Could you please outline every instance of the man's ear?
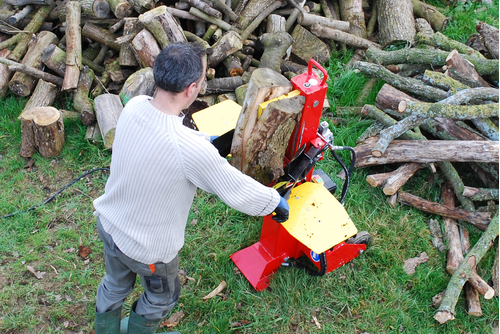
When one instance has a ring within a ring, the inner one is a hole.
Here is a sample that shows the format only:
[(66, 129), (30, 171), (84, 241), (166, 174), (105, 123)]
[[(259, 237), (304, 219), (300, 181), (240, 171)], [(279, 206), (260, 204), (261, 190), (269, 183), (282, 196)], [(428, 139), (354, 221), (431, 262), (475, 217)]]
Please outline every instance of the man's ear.
[(190, 84), (186, 89), (186, 93), (187, 97), (191, 97), (193, 93), (194, 94), (196, 90), (196, 82), (195, 84), (194, 82)]

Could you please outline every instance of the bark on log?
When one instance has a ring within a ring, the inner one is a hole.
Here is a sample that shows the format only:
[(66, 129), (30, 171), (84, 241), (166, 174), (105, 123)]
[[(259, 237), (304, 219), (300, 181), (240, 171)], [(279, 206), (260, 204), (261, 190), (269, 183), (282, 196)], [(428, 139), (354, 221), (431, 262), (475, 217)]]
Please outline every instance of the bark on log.
[(278, 8), (282, 5), (281, 1), (274, 1), (270, 6), (265, 9), (255, 17), (253, 21), (244, 29), (242, 29), (240, 33), (242, 40), (247, 40), (245, 39), (249, 38), (252, 33), (274, 10)]
[(218, 19), (222, 19), (222, 13), (217, 10), (207, 3), (199, 0), (182, 0), (180, 1), (188, 3), (191, 7), (192, 7), (196, 8), (208, 15), (214, 17)]
[(52, 106), (56, 99), (57, 95), (59, 91), (59, 87), (51, 83), (44, 81), (40, 79), (37, 84), (34, 90), (26, 104), (23, 109), (23, 111), (34, 108), (39, 107), (43, 107)]
[(499, 199), (499, 189), (485, 188), (478, 188), (464, 186), (463, 196), (467, 197), (474, 201), (483, 201), (494, 200), (498, 201)]
[(161, 50), (153, 35), (146, 29), (144, 29), (139, 32), (131, 42), (131, 47), (136, 57), (137, 61), (142, 68), (150, 67), (154, 67), (154, 63), (156, 58), (161, 51)]
[(284, 17), (279, 15), (274, 14), (270, 14), (267, 19), (266, 30), (267, 33), (278, 32), (286, 31), (285, 29), (285, 25), (286, 21)]
[(490, 247), (493, 242), (498, 236), (498, 214), (491, 221), (479, 240), (468, 254), (460, 266), (455, 272), (450, 280), (449, 284), (442, 302), (434, 317), (438, 322), (442, 324), (455, 318), (455, 306), (463, 286), (470, 276), (473, 270), (480, 261)]
[(417, 127), (427, 121), (427, 117), (418, 115), (412, 115), (385, 129), (380, 132), (380, 136), (378, 141), (373, 147), (371, 152), (373, 156), (377, 157), (381, 157), (384, 153), (392, 140), (400, 136), (406, 132), (410, 129)]
[[(43, 65), (41, 59), (41, 55), (44, 48), (48, 45), (57, 42), (58, 40), (57, 36), (51, 32), (45, 31), (41, 31), (30, 45), (26, 54), (22, 60), (21, 65), (25, 68), (30, 68), (40, 71)], [(22, 96), (29, 96), (31, 93), (36, 83), (36, 78), (23, 72), (16, 72), (9, 83), (9, 88), (14, 94)], [(3, 63), (6, 64), (6, 59), (2, 59)]]
[[(446, 51), (436, 50), (413, 49), (406, 48), (401, 50), (391, 51), (383, 51), (377, 48), (369, 48), (366, 52), (367, 59), (382, 65), (399, 64), (403, 63), (420, 64), (428, 64), (436, 67), (446, 65), (446, 59), (450, 53)], [(498, 76), (499, 70), (499, 63), (498, 59), (480, 59), (466, 55), (461, 55), (474, 65), (480, 76), (489, 75)]]
[(115, 50), (120, 51), (120, 44), (116, 43), (115, 41), (118, 36), (110, 33), (106, 30), (95, 25), (87, 21), (83, 27), (81, 32), (83, 36), (89, 38), (107, 46)]
[(0, 62), (8, 66), (8, 71), (21, 72), (28, 75), (33, 77), (36, 79), (42, 79), (45, 81), (53, 83), (59, 86), (63, 85), (62, 84), (63, 79), (53, 75), (36, 69), (32, 67), (10, 61), (10, 60), (0, 58)]
[(378, 22), (379, 32), (378, 36), (381, 41), (381, 45), (385, 48), (386, 46), (404, 43), (408, 45), (413, 45), (416, 32), (413, 10), (413, 6), (410, 0), (379, 0), (377, 3)]
[(399, 103), (403, 100), (418, 102), (420, 102), (419, 100), (410, 96), (388, 84), (384, 84), (378, 93), (376, 99), (376, 107), (382, 110), (390, 109), (393, 110), (398, 110)]
[(24, 8), (13, 15), (9, 18), (9, 22), (12, 24), (16, 24), (17, 23), (26, 17), (31, 11), (33, 7), (30, 5), (25, 5)]
[(281, 60), (285, 55), (288, 49), (293, 43), (293, 38), (286, 32), (277, 32), (273, 33), (266, 33), (260, 36), (259, 40), (263, 47), (264, 51), (260, 59), (259, 68), (269, 68), (279, 73), (280, 73), (281, 69)]
[(455, 93), (458, 91), (471, 88), (467, 85), (466, 85), (459, 81), (454, 79), (453, 78), (442, 73), (437, 72), (428, 70), (426, 70), (422, 79), (423, 82), (432, 86)]
[[(137, 66), (138, 64), (131, 46), (130, 41), (122, 44), (121, 45), (119, 56), (119, 62), (121, 66)], [(124, 18), (123, 36), (135, 35), (141, 31), (143, 27), (138, 18)]]
[(36, 149), (42, 157), (53, 157), (60, 154), (64, 145), (64, 127), (60, 111), (52, 107), (36, 107), (22, 112), (20, 116), (21, 122), (22, 141), (20, 154), (24, 157), (30, 157)]
[(279, 100), (269, 104), (257, 121), (247, 142), (244, 160), (246, 162), (241, 171), (265, 185), (269, 184), (284, 174), (283, 167), (283, 160), (290, 136), (301, 114), (305, 98), (301, 96)]
[(102, 94), (95, 98), (94, 102), (95, 106), (96, 115), (104, 145), (106, 149), (111, 149), (115, 137), (116, 125), (123, 108), (122, 104), (118, 95), (110, 94)]
[(412, 0), (413, 5), (413, 9), (415, 16), (425, 19), (429, 21), (433, 29), (439, 31), (444, 31), (446, 27), (448, 22), (448, 18), (441, 13), (438, 8), (417, 0)]
[(234, 13), (230, 6), (229, 6), (224, 2), (221, 0), (214, 0), (213, 3), (214, 7), (215, 7), (221, 11), (227, 18), (228, 21), (235, 21), (237, 20), (239, 16)]
[(153, 67), (147, 67), (140, 70), (129, 76), (125, 82), (119, 95), (121, 101), (124, 106), (128, 103), (129, 100), (136, 96), (142, 95), (153, 96), (156, 88), (154, 78), (153, 71)]
[(464, 44), (449, 38), (440, 32), (435, 32), (432, 36), (428, 37), (421, 34), (416, 37), (417, 41), (425, 44), (433, 46), (445, 51), (451, 51), (456, 50), (460, 53), (469, 55), (478, 58), (485, 58), (480, 52)]
[(131, 16), (133, 9), (131, 5), (128, 1), (124, 0), (107, 0), (109, 4), (110, 9), (117, 18), (120, 19)]
[(216, 78), (208, 81), (206, 89), (203, 93), (200, 90), (200, 95), (205, 95), (218, 94), (230, 92), (234, 92), (236, 88), (244, 84), (241, 76), (236, 76), (234, 77), (230, 77)]
[(238, 19), (233, 25), (237, 28), (242, 29), (246, 29), (254, 19), (268, 7), (276, 1), (274, 0), (251, 0), (245, 5), (243, 10), (239, 15)]
[(422, 84), (419, 80), (411, 78), (405, 78), (394, 74), (381, 65), (359, 61), (355, 65), (355, 67), (368, 76), (374, 76), (403, 91), (412, 93), (416, 95), (424, 97), (432, 101), (437, 101), (445, 99), (448, 95), (446, 91)]
[(80, 112), (80, 118), (85, 125), (89, 125), (95, 122), (95, 114), (92, 103), (89, 97), (89, 94), (94, 77), (94, 72), (86, 66), (82, 70), (80, 76), (76, 92), (75, 92), (73, 100), (73, 104), (75, 111)]
[(346, 21), (350, 23), (349, 33), (362, 38), (366, 38), (367, 36), (364, 13), (362, 6), (362, 0), (345, 0), (343, 1), (339, 1), (340, 16), (343, 21)]
[(456, 196), (462, 205), (466, 210), (475, 210), (474, 203), (470, 199), (463, 196), (464, 184), (458, 173), (454, 167), (450, 162), (445, 161), (436, 163), (438, 166), (445, 178), (449, 181), (453, 188)]
[[(350, 29), (350, 23), (347, 21), (342, 21), (330, 19), (322, 16), (306, 13), (300, 12), (298, 16), (298, 23), (303, 26), (311, 26), (316, 23), (321, 25), (321, 26), (330, 28), (342, 31), (342, 32), (349, 33)], [(364, 38), (359, 36), (352, 34), (357, 37)]]
[(485, 45), (488, 50), (493, 57), (497, 59), (499, 58), (499, 31), (498, 29), (487, 24), (483, 22), (479, 22), (476, 26), (476, 29), (483, 39)]
[(339, 30), (323, 26), (315, 22), (311, 27), (311, 32), (318, 37), (331, 39), (354, 47), (359, 48), (365, 49), (372, 48), (379, 48), (381, 46), (368, 40)]
[[(3, 49), (15, 44), (16, 46), (9, 55), (8, 59), (18, 62), (24, 56), (27, 51), (29, 45), (33, 35), (38, 31), (47, 17), (54, 5), (49, 6), (41, 6), (37, 12), (35, 13), (30, 22), (23, 30), (23, 32), (15, 35), (5, 42), (0, 44), (0, 49)], [(11, 40), (12, 40), (13, 44), (9, 44)]]
[[(0, 63), (0, 97), (4, 97), (9, 89), (8, 84), (14, 74), (14, 72), (8, 70), (8, 69), (7, 65)], [(0, 58), (7, 58), (7, 57), (10, 52), (10, 50), (5, 49), (0, 51)]]
[(267, 68), (261, 68), (254, 71), (251, 79), (249, 83), (246, 96), (242, 106), (242, 110), (238, 119), (232, 144), (231, 152), (232, 158), (230, 163), (241, 171), (247, 163), (244, 158), (246, 155), (247, 144), (258, 118), (258, 108), (260, 104), (264, 102), (289, 92), (293, 89), (291, 83), (284, 77), (280, 74)]
[(425, 212), (459, 220), (467, 221), (484, 232), (486, 230), (491, 219), (490, 213), (470, 211), (458, 208), (450, 208), (435, 202), (432, 202), (411, 194), (399, 190), (398, 200), (400, 203), (411, 206)]
[(100, 80), (98, 80), (98, 82), (97, 86), (93, 89), (92, 94), (93, 99), (103, 93), (106, 89), (107, 85), (109, 84), (111, 80), (110, 77), (110, 73), (120, 68), (119, 60), (118, 59), (106, 65), (106, 69), (103, 73)]
[(155, 7), (155, 2), (157, 1), (151, 0), (128, 0), (129, 2), (137, 13), (141, 14)]
[[(499, 117), (499, 112), (498, 103), (479, 105), (452, 105), (440, 103), (431, 103), (421, 102), (403, 101), (403, 103), (400, 107), (400, 112), (406, 111), (414, 115), (420, 115), (426, 117), (440, 117), (464, 120), (479, 118)], [(406, 104), (406, 108), (402, 107)]]
[(66, 65), (63, 83), (61, 89), (64, 91), (71, 91), (77, 88), (78, 86), (80, 75), (80, 70), (82, 66), (82, 52), (81, 35), (82, 37), (80, 26), (81, 10), (80, 3), (76, 1), (69, 1), (66, 5), (66, 30), (65, 34), (66, 38), (66, 57), (65, 61)]
[(139, 20), (156, 38), (162, 49), (166, 47), (168, 44), (178, 42), (186, 42), (187, 40), (179, 24), (168, 10), (166, 6), (160, 6), (140, 15)]
[(426, 163), (440, 161), (466, 162), (471, 161), (479, 162), (498, 163), (498, 143), (491, 141), (455, 141), (433, 140), (424, 141), (418, 140), (406, 140), (404, 141), (393, 141), (382, 157), (378, 158), (374, 157), (371, 153), (374, 144), (366, 144), (355, 147), (357, 157), (355, 167), (361, 168), (376, 165), (405, 162), (415, 162)]
[(497, 296), (498, 298), (499, 292), (499, 244), (499, 240), (497, 239), (495, 245), (496, 243), (496, 250), (495, 259), (492, 271), (492, 277), (493, 287), (495, 291), (495, 296)]
[(293, 40), (292, 49), (292, 54), (301, 59), (304, 63), (308, 63), (309, 59), (314, 59), (320, 63), (327, 63), (330, 59), (331, 55), (329, 47), (322, 41), (317, 37), (306, 29), (300, 25), (296, 25), (291, 35)]
[(232, 26), (228, 23), (220, 19), (215, 18), (208, 15), (196, 8), (192, 7), (189, 9), (189, 13), (196, 17), (208, 22), (216, 25), (220, 28), (226, 31), (230, 30)]
[(226, 58), (242, 48), (243, 46), (243, 41), (240, 35), (233, 31), (229, 31), (221, 37), (212, 47), (212, 54), (208, 56), (207, 61), (207, 66), (212, 68), (216, 66)]
[(373, 186), (382, 186), (384, 194), (390, 196), (396, 194), (399, 190), (415, 173), (421, 166), (421, 163), (413, 163), (402, 164), (399, 168), (392, 172), (372, 175), (367, 176), (366, 180)]
[(467, 60), (455, 50), (453, 50), (446, 59), (446, 62), (448, 66), (448, 70), (447, 71), (448, 75), (457, 80), (462, 82), (468, 86), (473, 88), (478, 87), (490, 87), (490, 85), (479, 75), (474, 66), (471, 62)]
[[(460, 240), (459, 228), (455, 220), (451, 218), (444, 217), (443, 221), (448, 243), (447, 263), (446, 268), (447, 272), (451, 275), (457, 270), (464, 257)], [(443, 185), (442, 190), (443, 206), (451, 208), (455, 208), (455, 204), (453, 188), (449, 182)]]

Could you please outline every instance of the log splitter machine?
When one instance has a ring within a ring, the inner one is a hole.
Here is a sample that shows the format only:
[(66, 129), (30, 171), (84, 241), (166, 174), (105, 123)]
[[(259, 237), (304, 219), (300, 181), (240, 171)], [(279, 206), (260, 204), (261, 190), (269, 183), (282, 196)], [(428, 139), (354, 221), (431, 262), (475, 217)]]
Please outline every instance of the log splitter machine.
[[(320, 122), (324, 101), (328, 87), (326, 83), (328, 76), (324, 68), (315, 61), (310, 59), (308, 66), (308, 72), (294, 77), (291, 81), (293, 88), (306, 98), (300, 119), (292, 133), (285, 153), (284, 164), (284, 175), (277, 180), (274, 187), (288, 201), (290, 209), (288, 220), (281, 224), (272, 219), (272, 215), (265, 216), (263, 220), (260, 241), (231, 255), (232, 260), (254, 288), (259, 291), (269, 286), (271, 275), (281, 266), (288, 266), (292, 260), (306, 261), (304, 267), (310, 274), (320, 276), (333, 270), (352, 260), (365, 251), (371, 236), (366, 232), (358, 232), (342, 204), (349, 186), (350, 177), (355, 161), (355, 152), (350, 146), (333, 146), (333, 135), (329, 129), (328, 122)], [(323, 158), (324, 152), (329, 149), (347, 174), (339, 202), (331, 193), (337, 186), (320, 170), (314, 171), (315, 164)], [(351, 153), (351, 163), (348, 169), (335, 152), (348, 149)], [(321, 81), (312, 70), (313, 64), (324, 74)]]

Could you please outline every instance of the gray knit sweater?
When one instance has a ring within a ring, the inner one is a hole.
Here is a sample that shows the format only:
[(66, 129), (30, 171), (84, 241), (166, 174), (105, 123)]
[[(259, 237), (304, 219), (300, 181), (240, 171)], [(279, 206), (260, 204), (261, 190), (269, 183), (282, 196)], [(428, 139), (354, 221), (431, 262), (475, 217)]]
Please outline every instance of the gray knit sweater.
[(185, 228), (189, 212), (197, 187), (217, 195), (229, 206), (248, 215), (267, 215), (274, 211), (280, 201), (280, 197), (276, 190), (262, 185), (230, 165), (207, 139), (207, 135), (187, 128), (182, 123), (183, 118), (166, 114), (155, 108), (149, 101), (150, 97), (140, 96), (128, 102), (122, 113), (118, 122), (114, 141), (110, 175), (105, 187), (105, 193), (94, 201), (95, 213), (99, 218), (105, 231), (111, 235), (115, 243), (122, 252), (134, 260), (147, 264), (158, 262), (169, 263), (183, 246)]

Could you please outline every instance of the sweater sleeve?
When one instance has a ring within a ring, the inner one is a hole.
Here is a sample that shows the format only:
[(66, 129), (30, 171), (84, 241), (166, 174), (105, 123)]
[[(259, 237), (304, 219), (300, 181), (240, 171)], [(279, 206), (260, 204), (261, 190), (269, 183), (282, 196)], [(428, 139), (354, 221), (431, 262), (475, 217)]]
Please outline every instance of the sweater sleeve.
[(216, 194), (228, 205), (234, 209), (253, 216), (260, 216), (267, 215), (273, 212), (280, 202), (280, 197), (278, 193), (275, 189), (265, 186), (231, 166), (226, 159), (221, 157), (215, 147), (210, 143), (205, 140), (199, 140), (191, 148), (191, 152), (186, 152), (184, 164), (186, 176), (190, 181), (198, 187), (210, 193)]

